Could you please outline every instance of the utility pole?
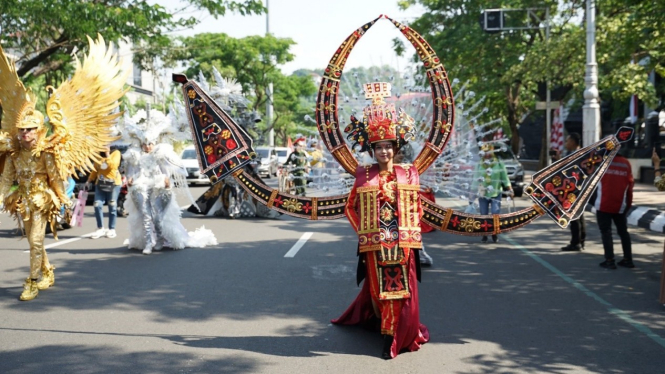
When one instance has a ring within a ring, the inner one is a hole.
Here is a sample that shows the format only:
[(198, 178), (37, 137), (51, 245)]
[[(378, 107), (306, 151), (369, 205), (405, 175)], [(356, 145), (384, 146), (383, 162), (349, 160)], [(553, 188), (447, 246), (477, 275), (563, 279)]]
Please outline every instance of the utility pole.
[[(272, 121), (273, 121), (273, 83), (269, 82), (266, 91), (267, 100), (266, 103), (266, 123), (270, 128), (268, 139), (269, 146), (274, 146), (274, 140), (275, 134)], [(266, 17), (266, 36), (270, 35), (269, 27), (270, 17), (269, 4), (269, 0), (266, 0), (266, 10), (267, 8)], [(271, 60), (272, 63), (272, 57)]]
[(599, 94), (597, 85), (598, 79), (595, 45), (595, 0), (586, 0), (586, 58), (585, 81), (585, 89), (584, 94), (585, 102), (583, 108), (583, 145), (585, 146), (593, 143), (599, 140), (600, 136), (600, 117)]
[[(546, 81), (546, 143), (547, 151), (545, 154), (545, 162), (546, 166), (551, 164), (551, 156), (549, 150), (549, 143), (551, 143), (551, 96), (550, 81), (549, 76)], [(550, 21), (549, 8), (546, 8), (546, 43), (549, 51), (550, 25)]]

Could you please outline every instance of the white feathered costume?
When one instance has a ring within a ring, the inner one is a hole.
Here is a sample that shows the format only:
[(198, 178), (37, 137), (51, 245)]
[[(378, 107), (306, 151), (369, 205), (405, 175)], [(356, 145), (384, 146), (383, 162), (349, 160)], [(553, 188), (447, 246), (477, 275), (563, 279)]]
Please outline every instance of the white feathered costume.
[[(175, 194), (182, 194), (193, 202), (187, 186), (185, 169), (179, 156), (173, 150), (172, 142), (182, 140), (189, 133), (189, 129), (181, 129), (182, 121), (178, 121), (174, 114), (168, 117), (156, 110), (145, 111), (141, 110), (132, 117), (125, 116), (120, 126), (125, 140), (130, 141), (132, 145), (123, 156), (126, 168), (127, 178), (132, 180), (132, 185), (128, 189), (128, 198), (126, 204), (130, 236), (125, 243), (130, 248), (143, 250), (144, 255), (167, 246), (175, 250), (187, 247), (202, 247), (218, 244), (212, 231), (202, 227), (193, 232), (188, 232), (180, 222), (181, 212), (175, 198)], [(140, 146), (145, 144), (151, 144), (155, 147), (147, 154)]]

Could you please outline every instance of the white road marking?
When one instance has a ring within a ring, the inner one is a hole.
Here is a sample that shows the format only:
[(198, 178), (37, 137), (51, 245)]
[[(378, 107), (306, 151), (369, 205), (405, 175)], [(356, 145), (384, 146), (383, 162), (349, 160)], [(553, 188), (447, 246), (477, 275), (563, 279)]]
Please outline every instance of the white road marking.
[(307, 232), (302, 235), (302, 236), (293, 246), (284, 256), (284, 257), (289, 258), (293, 258), (307, 241), (313, 234), (313, 232)]
[[(88, 238), (94, 234), (94, 232), (91, 233), (85, 234), (81, 236), (64, 240), (58, 241), (54, 243), (44, 246), (46, 247), (43, 248), (48, 249), (60, 246), (66, 244), (74, 242), (80, 240), (84, 238)], [(31, 251), (27, 250), (22, 252), (24, 253), (28, 253)]]

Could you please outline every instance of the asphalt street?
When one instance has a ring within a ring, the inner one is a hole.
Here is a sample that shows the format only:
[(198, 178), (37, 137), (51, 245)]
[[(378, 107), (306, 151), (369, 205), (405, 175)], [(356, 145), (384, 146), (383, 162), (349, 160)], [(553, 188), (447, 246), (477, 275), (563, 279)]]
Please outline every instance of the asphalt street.
[[(355, 283), (356, 237), (347, 221), (303, 221), (283, 216), (278, 219), (225, 219), (184, 214), (183, 223), (190, 231), (203, 225), (214, 231), (220, 244), (204, 249), (164, 250), (148, 256), (122, 246), (129, 229), (124, 218), (118, 219), (118, 238), (93, 240), (81, 237), (96, 230), (92, 206), (87, 207), (83, 226), (61, 231), (59, 242), (47, 235), (48, 254), (56, 268), (56, 285), (29, 302), (17, 301), (28, 270), (27, 240), (17, 240), (14, 222), (5, 214), (0, 214), (0, 373), (395, 373), (665, 373), (665, 307), (657, 303), (663, 236), (632, 227), (636, 269), (605, 270), (597, 266), (603, 260), (599, 234), (593, 215), (586, 213), (589, 236), (586, 252), (562, 253), (558, 248), (568, 243), (569, 234), (544, 217), (524, 229), (500, 236), (500, 243), (481, 244), (479, 238), (456, 236), (437, 232), (423, 235), (427, 250), (434, 260), (434, 267), (424, 269), (420, 291), (421, 321), (428, 326), (432, 340), (417, 352), (405, 353), (390, 361), (380, 359), (381, 335), (360, 328), (332, 326), (329, 320), (342, 314), (360, 290)], [(518, 207), (530, 204), (525, 198), (517, 200)], [(459, 203), (441, 198), (438, 202), (448, 205)], [(205, 188), (192, 188), (196, 198)], [(620, 260), (621, 252), (617, 237), (615, 245)]]

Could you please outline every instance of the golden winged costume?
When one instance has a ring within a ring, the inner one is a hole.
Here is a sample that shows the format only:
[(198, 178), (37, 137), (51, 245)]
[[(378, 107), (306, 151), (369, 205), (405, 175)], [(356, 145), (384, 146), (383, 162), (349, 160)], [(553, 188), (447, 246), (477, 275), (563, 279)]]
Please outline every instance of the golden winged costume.
[(76, 59), (75, 72), (71, 79), (61, 84), (57, 90), (50, 86), (45, 87), (51, 94), (46, 105), (46, 117), (36, 109), (37, 100), (33, 92), (25, 87), (17, 75), (15, 65), (0, 48), (0, 101), (3, 111), (0, 135), (0, 154), (4, 155), (4, 168), (0, 185), (0, 205), (18, 221), (19, 227), (23, 227), (30, 246), (30, 275), (26, 280), (20, 300), (30, 300), (37, 296), (38, 290), (50, 287), (54, 282), (54, 267), (50, 265), (43, 245), (46, 225), (50, 224), (56, 238), (55, 223), (62, 205), (71, 203), (64, 192), (63, 181), (78, 170), (91, 171), (108, 144), (116, 139), (112, 134), (112, 127), (121, 113), (117, 113), (118, 101), (125, 93), (125, 84), (128, 72), (121, 72), (121, 63), (106, 45), (102, 37), (98, 36), (97, 40), (89, 39), (90, 49), (82, 62)]

